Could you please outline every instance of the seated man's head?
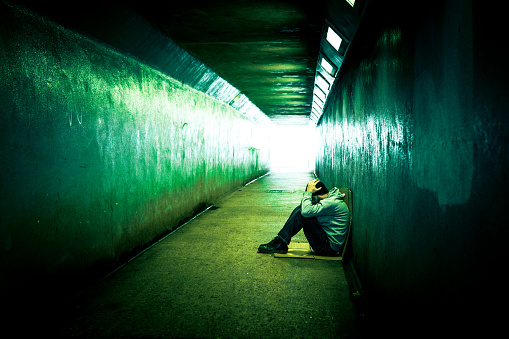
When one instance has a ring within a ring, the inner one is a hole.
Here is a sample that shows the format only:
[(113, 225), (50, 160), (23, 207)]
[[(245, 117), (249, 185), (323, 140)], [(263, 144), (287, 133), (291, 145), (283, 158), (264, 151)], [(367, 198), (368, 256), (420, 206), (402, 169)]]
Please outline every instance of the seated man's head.
[(325, 199), (327, 196), (329, 192), (329, 191), (323, 182), (321, 182), (321, 181), (317, 183), (315, 187), (319, 189), (319, 190), (313, 193), (313, 197), (317, 197), (320, 200)]

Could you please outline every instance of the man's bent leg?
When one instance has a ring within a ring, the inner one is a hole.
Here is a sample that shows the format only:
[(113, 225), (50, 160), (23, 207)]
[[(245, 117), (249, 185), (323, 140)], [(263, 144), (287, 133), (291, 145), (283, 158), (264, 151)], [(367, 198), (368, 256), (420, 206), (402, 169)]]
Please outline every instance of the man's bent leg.
[(291, 238), (299, 232), (303, 228), (304, 222), (304, 218), (301, 213), (301, 207), (299, 204), (293, 211), (283, 227), (278, 234), (278, 237), (284, 241), (287, 245), (291, 242)]
[(315, 254), (319, 255), (328, 256), (332, 256), (338, 253), (331, 248), (329, 238), (316, 218), (305, 218), (304, 229), (304, 233), (307, 239)]
[(259, 253), (288, 253), (288, 245), (290, 242), (292, 237), (299, 232), (303, 225), (300, 204), (293, 211), (283, 227), (275, 238), (270, 241), (269, 243), (260, 245), (258, 249)]

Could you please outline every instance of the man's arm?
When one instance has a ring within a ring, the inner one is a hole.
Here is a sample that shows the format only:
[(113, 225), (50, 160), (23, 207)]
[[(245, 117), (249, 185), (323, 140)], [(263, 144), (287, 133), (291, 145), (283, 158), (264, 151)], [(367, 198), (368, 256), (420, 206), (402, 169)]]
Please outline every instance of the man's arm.
[(324, 209), (323, 205), (319, 202), (315, 204), (312, 203), (312, 194), (320, 189), (315, 187), (319, 180), (311, 180), (308, 184), (302, 198), (301, 203), (301, 212), (302, 216), (306, 217), (310, 217), (315, 216), (321, 213)]
[(314, 179), (316, 180), (312, 180), (307, 184), (306, 191), (306, 192), (310, 192), (313, 193), (319, 190), (316, 186), (319, 181), (320, 180)]

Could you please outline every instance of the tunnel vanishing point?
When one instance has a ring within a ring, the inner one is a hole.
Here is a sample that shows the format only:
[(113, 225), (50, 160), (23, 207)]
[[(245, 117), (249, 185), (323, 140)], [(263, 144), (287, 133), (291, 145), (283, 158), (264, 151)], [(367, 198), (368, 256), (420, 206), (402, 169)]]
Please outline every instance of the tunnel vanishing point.
[[(22, 1), (1, 1), (0, 12), (0, 282), (3, 311), (23, 302), (56, 302), (67, 298), (87, 284), (110, 271), (228, 193), (271, 171), (271, 139), (280, 126), (312, 125), (316, 136), (315, 174), (330, 186), (351, 188), (353, 194), (352, 229), (348, 265), (354, 266), (372, 317), (391, 329), (408, 320), (417, 327), (450, 326), (452, 333), (496, 328), (507, 317), (505, 275), (508, 232), (509, 105), (508, 64), (504, 48), (507, 32), (505, 15), (493, 3), (474, 0), (416, 1), (255, 1), (197, 1), (179, 5), (159, 2), (101, 4)], [(326, 36), (330, 28), (340, 39), (337, 46)]]

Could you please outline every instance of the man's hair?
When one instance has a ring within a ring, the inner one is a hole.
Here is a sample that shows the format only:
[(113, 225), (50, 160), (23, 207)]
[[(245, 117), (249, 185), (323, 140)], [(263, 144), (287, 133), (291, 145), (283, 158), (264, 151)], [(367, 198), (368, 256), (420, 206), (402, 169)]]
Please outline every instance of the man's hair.
[(329, 193), (329, 191), (326, 187), (324, 183), (320, 181), (316, 184), (316, 188), (318, 188), (320, 189), (312, 194), (313, 196), (322, 195)]

